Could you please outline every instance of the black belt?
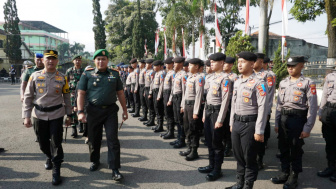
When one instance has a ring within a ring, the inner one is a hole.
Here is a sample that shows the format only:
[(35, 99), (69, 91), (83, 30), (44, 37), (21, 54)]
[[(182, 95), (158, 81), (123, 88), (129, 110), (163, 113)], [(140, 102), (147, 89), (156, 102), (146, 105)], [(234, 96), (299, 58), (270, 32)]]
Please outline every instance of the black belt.
[(177, 93), (179, 94), (173, 94), (173, 98), (175, 98), (182, 97), (182, 93)]
[(126, 87), (130, 87), (131, 85), (130, 84), (126, 84)]
[(326, 106), (332, 108), (336, 108), (336, 103), (332, 103), (328, 102), (327, 101)]
[(245, 122), (249, 122), (256, 121), (258, 116), (256, 115), (239, 115), (235, 114), (234, 117), (234, 118), (236, 121)]
[(291, 109), (281, 109), (281, 115), (296, 115), (303, 116), (307, 116), (307, 112), (309, 111), (305, 110)]
[(140, 87), (145, 87), (145, 84), (140, 84)]
[(185, 104), (188, 105), (194, 105), (195, 104), (195, 100), (185, 100)]
[(220, 110), (221, 106), (222, 105), (214, 105), (208, 104), (210, 105), (207, 105), (206, 109), (209, 110)]
[(103, 105), (105, 106), (101, 105), (96, 105), (90, 102), (89, 101), (89, 105), (91, 105), (91, 106), (103, 109), (106, 109), (115, 105), (117, 104), (113, 103), (110, 105)]
[(153, 92), (155, 92), (155, 93), (159, 91), (159, 88), (155, 88), (154, 90), (153, 88)]
[(151, 88), (149, 87), (145, 87), (145, 90), (149, 90)]
[(171, 93), (171, 89), (165, 89), (163, 92), (163, 94), (170, 94)]
[(60, 108), (64, 106), (61, 104), (55, 106), (47, 107), (42, 107), (36, 104), (34, 104), (35, 109), (36, 109), (43, 112), (51, 112)]

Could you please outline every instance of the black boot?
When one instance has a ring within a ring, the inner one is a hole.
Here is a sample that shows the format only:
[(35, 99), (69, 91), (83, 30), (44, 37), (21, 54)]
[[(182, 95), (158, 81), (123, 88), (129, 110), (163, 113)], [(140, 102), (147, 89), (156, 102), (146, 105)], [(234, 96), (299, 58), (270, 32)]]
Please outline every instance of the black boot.
[(186, 151), (181, 151), (180, 150), (179, 155), (184, 156), (186, 156), (190, 154), (191, 152), (191, 147), (189, 147), (189, 149), (188, 147)]
[(228, 157), (232, 156), (233, 152), (232, 154), (232, 144), (227, 144), (225, 148), (224, 155), (224, 157)]
[(243, 189), (253, 189), (254, 181), (245, 181), (245, 183)]
[(53, 167), (53, 166), (52, 162), (50, 158), (47, 158), (45, 165), (45, 169), (47, 170), (51, 170)]
[(173, 146), (179, 142), (179, 139), (178, 139), (174, 141), (169, 143), (169, 144)]
[(78, 136), (77, 131), (77, 130), (76, 126), (72, 126), (72, 132), (71, 136), (74, 138), (76, 138)]
[(214, 166), (213, 165), (209, 165), (204, 167), (199, 167), (198, 170), (200, 173), (209, 173), (213, 171), (214, 170)]
[(140, 117), (140, 113), (139, 115), (140, 110), (139, 107), (136, 107), (135, 109), (135, 113), (131, 115), (133, 116), (131, 117)]
[(263, 169), (264, 169), (263, 156), (259, 156), (257, 162), (259, 171)]
[(123, 179), (124, 178), (122, 174), (120, 173), (118, 169), (113, 169), (112, 172), (112, 180), (119, 181)]
[(62, 182), (60, 174), (60, 167), (62, 166), (58, 165), (55, 165), (53, 170), (52, 173), (52, 184), (54, 185), (58, 185)]
[(286, 182), (288, 180), (289, 176), (289, 171), (286, 171), (281, 174), (281, 175), (274, 177), (271, 178), (272, 183), (277, 184), (282, 184)]
[(209, 181), (215, 181), (223, 176), (221, 170), (222, 169), (215, 169), (212, 171), (208, 174), (207, 173), (206, 180)]
[(181, 139), (172, 147), (177, 148), (181, 148), (186, 146), (185, 139)]
[(237, 180), (236, 184), (232, 185), (234, 186), (227, 187), (224, 189), (243, 189), (244, 185), (244, 176), (242, 176), (236, 175)]
[(155, 133), (164, 131), (163, 128), (163, 120), (158, 121), (159, 123), (158, 122), (158, 126), (157, 129), (156, 127), (154, 131)]
[(84, 131), (83, 127), (83, 123), (79, 123), (79, 133), (83, 133)]
[(145, 115), (137, 120), (141, 121), (148, 121), (147, 116), (147, 114), (146, 113)]
[(192, 161), (199, 158), (197, 150), (197, 147), (193, 147), (191, 151), (186, 157), (185, 159), (188, 161)]
[(283, 188), (286, 189), (294, 189), (296, 188), (298, 184), (297, 179), (298, 181), (298, 173), (292, 172), (291, 173), (287, 181), (284, 185)]
[(165, 139), (171, 139), (175, 138), (174, 133), (174, 125), (171, 125), (169, 128), (168, 133), (162, 138)]
[(135, 109), (132, 107), (132, 109), (127, 112), (129, 113), (135, 113)]
[(155, 126), (155, 124), (154, 119), (156, 119), (152, 117), (146, 125), (147, 127), (154, 126)]
[(279, 150), (276, 155), (276, 158), (281, 158), (281, 152)]
[(323, 177), (328, 177), (332, 176), (336, 169), (335, 168), (335, 161), (328, 161), (328, 167), (323, 171), (319, 171), (317, 174), (318, 176)]
[(332, 182), (336, 182), (336, 170), (333, 175), (329, 178)]

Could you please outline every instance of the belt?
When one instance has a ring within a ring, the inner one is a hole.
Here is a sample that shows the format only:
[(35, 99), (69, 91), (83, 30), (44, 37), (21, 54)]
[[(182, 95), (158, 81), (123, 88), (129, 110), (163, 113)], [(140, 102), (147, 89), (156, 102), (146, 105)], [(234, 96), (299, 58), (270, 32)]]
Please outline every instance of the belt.
[(34, 104), (34, 107), (38, 110), (44, 112), (51, 112), (60, 108), (64, 106), (61, 104), (55, 106), (47, 107), (42, 107), (36, 104)]
[(336, 108), (336, 103), (332, 103), (328, 102), (327, 101), (326, 106), (332, 108)]
[(171, 93), (171, 89), (165, 89), (163, 92), (163, 94), (170, 94)]
[(130, 87), (132, 85), (130, 84), (126, 84), (126, 87)]
[(305, 110), (291, 109), (281, 109), (281, 115), (294, 115), (307, 116), (307, 112), (309, 111)]
[(156, 88), (151, 91), (155, 92), (158, 92), (159, 90), (159, 88)]
[(173, 98), (175, 98), (182, 97), (182, 93), (177, 93), (179, 94), (173, 94)]
[(140, 87), (144, 87), (146, 85), (144, 84), (140, 84)]
[(249, 122), (256, 121), (258, 116), (256, 115), (240, 115), (234, 114), (234, 118), (236, 121), (245, 122)]
[(206, 109), (209, 110), (220, 110), (221, 106), (222, 105), (214, 105), (208, 104), (210, 105), (207, 105)]
[(113, 103), (110, 105), (103, 105), (105, 106), (99, 105), (94, 105), (93, 103), (89, 102), (89, 106), (90, 104), (91, 106), (103, 109), (106, 109), (117, 104)]
[(188, 105), (194, 105), (195, 104), (195, 100), (185, 100), (185, 104)]
[(149, 87), (145, 87), (146, 90), (149, 90), (151, 88)]

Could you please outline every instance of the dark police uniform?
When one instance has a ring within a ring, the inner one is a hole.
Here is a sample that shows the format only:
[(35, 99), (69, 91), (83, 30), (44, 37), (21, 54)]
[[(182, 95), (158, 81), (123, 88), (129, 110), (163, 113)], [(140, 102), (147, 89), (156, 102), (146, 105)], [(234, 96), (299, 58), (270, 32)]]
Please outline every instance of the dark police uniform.
[[(154, 107), (154, 103), (153, 98), (148, 98), (148, 97), (150, 93), (150, 88), (153, 82), (155, 73), (156, 72), (152, 69), (150, 69), (146, 71), (145, 78), (145, 92), (146, 104), (149, 110), (149, 118), (148, 122), (145, 122), (144, 125), (149, 126), (154, 126), (155, 124), (155, 116), (156, 118)], [(152, 59), (148, 59), (144, 62), (146, 62), (146, 64), (152, 64), (154, 60)]]

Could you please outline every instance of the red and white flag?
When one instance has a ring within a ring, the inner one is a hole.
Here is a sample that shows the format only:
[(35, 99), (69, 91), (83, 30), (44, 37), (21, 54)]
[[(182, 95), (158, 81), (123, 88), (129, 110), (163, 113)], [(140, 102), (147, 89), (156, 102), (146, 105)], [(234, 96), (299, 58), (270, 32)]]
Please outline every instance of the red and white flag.
[[(201, 59), (205, 59), (204, 52), (204, 48), (203, 50), (204, 46), (204, 35), (202, 30), (200, 33), (200, 45), (199, 58)], [(201, 21), (201, 25), (203, 29), (204, 24), (205, 26), (204, 21), (204, 16), (202, 16)]]
[(216, 47), (221, 47), (222, 43), (222, 37), (220, 32), (219, 23), (217, 15), (217, 9), (216, 0), (215, 2), (215, 27), (216, 43)]
[(248, 0), (246, 0), (246, 12), (245, 27), (245, 34), (248, 35), (251, 33), (248, 31), (250, 31), (249, 26), (249, 15), (250, 1)]
[(288, 18), (287, 11), (286, 0), (282, 0), (281, 4), (282, 12), (282, 53), (281, 51), (282, 55), (282, 60), (286, 55), (287, 57), (287, 46), (286, 39), (288, 24)]
[(183, 57), (187, 58), (185, 47), (184, 35), (183, 26), (182, 28), (182, 39), (183, 45), (182, 43), (183, 47)]
[(166, 33), (165, 34), (166, 30), (166, 27), (164, 27), (164, 59), (167, 59), (168, 56), (167, 51), (167, 46)]
[(145, 55), (147, 56), (147, 39), (145, 39), (145, 43), (144, 47), (145, 51)]
[(160, 31), (159, 28), (155, 34), (155, 56), (156, 56), (158, 52), (159, 40), (159, 33)]

